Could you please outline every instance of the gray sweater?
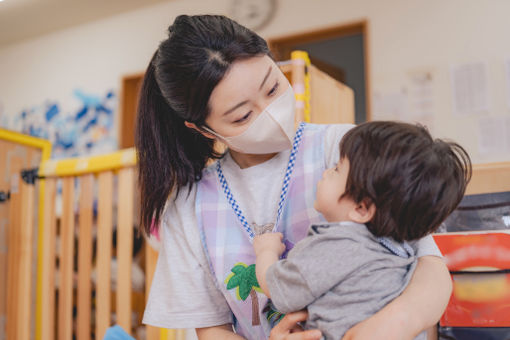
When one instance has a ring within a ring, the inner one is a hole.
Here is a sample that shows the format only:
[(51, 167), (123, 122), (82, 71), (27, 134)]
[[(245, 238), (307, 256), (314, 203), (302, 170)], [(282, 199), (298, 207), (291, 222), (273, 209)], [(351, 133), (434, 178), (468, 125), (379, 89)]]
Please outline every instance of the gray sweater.
[[(272, 301), (280, 312), (287, 313), (307, 308), (309, 314), (305, 329), (320, 329), (325, 339), (339, 340), (348, 329), (374, 314), (400, 295), (409, 282), (416, 266), (417, 260), (411, 248), (386, 238), (381, 242), (364, 225), (351, 222), (340, 222), (311, 226), (307, 237), (298, 243), (289, 253), (287, 259), (279, 261), (269, 268), (266, 278)], [(423, 333), (415, 339), (426, 339)], [(400, 252), (401, 256), (395, 255)]]

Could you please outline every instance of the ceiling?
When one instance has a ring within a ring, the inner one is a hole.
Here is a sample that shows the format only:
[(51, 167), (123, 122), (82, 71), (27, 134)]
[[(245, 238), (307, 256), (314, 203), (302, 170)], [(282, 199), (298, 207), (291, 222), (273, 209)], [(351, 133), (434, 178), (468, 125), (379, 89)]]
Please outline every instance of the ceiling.
[(22, 40), (32, 38), (62, 29), (111, 16), (120, 13), (129, 11), (161, 2), (167, 2), (170, 0), (87, 0), (83, 1), (73, 0), (5, 0), (0, 2), (0, 48)]

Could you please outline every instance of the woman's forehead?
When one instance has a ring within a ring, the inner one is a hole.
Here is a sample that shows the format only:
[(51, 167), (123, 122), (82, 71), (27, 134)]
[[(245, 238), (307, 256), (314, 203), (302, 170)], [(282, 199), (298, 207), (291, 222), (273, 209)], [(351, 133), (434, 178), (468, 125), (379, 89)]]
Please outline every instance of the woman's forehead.
[(276, 66), (272, 59), (265, 55), (241, 60), (234, 62), (229, 69), (223, 78), (214, 89), (210, 98), (211, 114), (221, 114), (236, 104), (243, 101), (248, 100), (259, 92), (260, 87), (269, 71), (275, 72)]

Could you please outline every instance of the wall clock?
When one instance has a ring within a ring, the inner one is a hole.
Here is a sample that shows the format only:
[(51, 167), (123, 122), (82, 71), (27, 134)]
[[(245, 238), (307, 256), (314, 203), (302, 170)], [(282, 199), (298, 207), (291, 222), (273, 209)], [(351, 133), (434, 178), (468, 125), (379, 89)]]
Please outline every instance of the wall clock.
[(232, 0), (230, 4), (230, 9), (231, 17), (240, 24), (252, 30), (258, 30), (266, 26), (270, 22), (274, 15), (276, 8), (276, 0)]

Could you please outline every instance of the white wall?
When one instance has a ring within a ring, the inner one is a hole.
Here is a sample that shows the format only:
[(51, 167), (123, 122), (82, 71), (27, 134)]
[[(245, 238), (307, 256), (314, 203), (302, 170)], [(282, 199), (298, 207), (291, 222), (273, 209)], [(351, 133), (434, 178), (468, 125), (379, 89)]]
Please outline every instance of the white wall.
[[(267, 38), (327, 27), (365, 18), (369, 21), (370, 72), (372, 93), (387, 94), (398, 92), (406, 85), (408, 72), (419, 69), (433, 70), (435, 109), (433, 131), (437, 136), (453, 138), (466, 147), (476, 162), (510, 160), (510, 153), (503, 150), (489, 154), (480, 154), (478, 148), (478, 116), (459, 117), (453, 113), (450, 68), (453, 64), (477, 61), (486, 62), (489, 70), (490, 108), (485, 116), (497, 117), (510, 116), (507, 95), (509, 91), (505, 78), (504, 60), (510, 58), (510, 45), (508, 35), (510, 31), (510, 2), (503, 0), (481, 1), (477, 0), (421, 1), (391, 0), (380, 1), (374, 0), (278, 0), (278, 9), (272, 22), (259, 33)], [(35, 105), (49, 99), (57, 99), (63, 102), (71, 100), (71, 90), (77, 87), (98, 93), (111, 88), (118, 90), (122, 75), (143, 71), (160, 40), (164, 39), (166, 28), (178, 14), (229, 13), (229, 0), (204, 1), (197, 0), (176, 0), (69, 29), (46, 36), (12, 45), (0, 50), (0, 113), (7, 119), (27, 106)]]

